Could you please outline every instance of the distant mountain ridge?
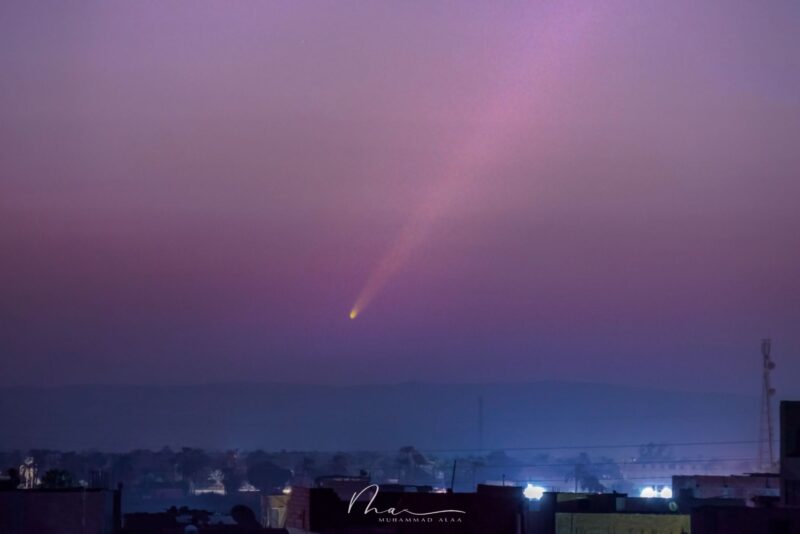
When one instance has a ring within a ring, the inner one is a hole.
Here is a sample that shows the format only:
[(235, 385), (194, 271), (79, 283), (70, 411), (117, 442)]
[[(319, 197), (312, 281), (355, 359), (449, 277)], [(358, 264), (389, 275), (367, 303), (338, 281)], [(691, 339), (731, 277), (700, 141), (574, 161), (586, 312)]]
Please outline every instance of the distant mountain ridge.
[(581, 383), (539, 382), (507, 384), (442, 384), (420, 383), (349, 386), (235, 383), (170, 386), (89, 385), (46, 388), (28, 387), (0, 387), (0, 450), (36, 448), (117, 451), (145, 448), (192, 446), (217, 449), (314, 450), (391, 450), (410, 444), (422, 449), (470, 449), (478, 447), (478, 397), (484, 398), (484, 444), (486, 448), (540, 447), (590, 444), (753, 440), (757, 434), (758, 405), (754, 397), (713, 393), (675, 393), (620, 386)]

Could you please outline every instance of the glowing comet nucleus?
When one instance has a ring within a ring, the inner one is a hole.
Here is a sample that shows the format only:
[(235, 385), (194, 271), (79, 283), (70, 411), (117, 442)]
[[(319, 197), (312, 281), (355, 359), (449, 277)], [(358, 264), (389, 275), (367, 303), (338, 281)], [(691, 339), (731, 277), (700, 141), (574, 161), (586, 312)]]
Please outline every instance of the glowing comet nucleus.
[(352, 320), (356, 318), (358, 314), (358, 312), (356, 309), (352, 309), (349, 314), (349, 318)]

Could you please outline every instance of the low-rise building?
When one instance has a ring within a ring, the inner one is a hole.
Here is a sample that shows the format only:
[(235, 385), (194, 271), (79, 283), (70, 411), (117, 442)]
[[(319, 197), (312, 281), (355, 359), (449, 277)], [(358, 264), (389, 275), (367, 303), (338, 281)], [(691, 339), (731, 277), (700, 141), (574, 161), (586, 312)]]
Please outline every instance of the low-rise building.
[(546, 492), (539, 501), (531, 501), (526, 517), (525, 526), (525, 534), (582, 534), (586, 533), (599, 534), (635, 533), (660, 534), (687, 534), (691, 532), (691, 519), (688, 514), (679, 512), (675, 502), (667, 499), (645, 499), (616, 493), (606, 494), (568, 493)]
[(689, 534), (691, 530), (691, 517), (686, 515), (643, 514), (635, 513), (557, 513), (555, 517), (555, 534), (582, 534), (586, 533), (601, 534), (634, 533), (659, 534)]
[(734, 499), (741, 500), (745, 505), (752, 506), (757, 505), (759, 500), (766, 498), (778, 499), (780, 495), (780, 479), (778, 474), (758, 474), (723, 476), (707, 475), (686, 475), (672, 476), (672, 487), (673, 495), (681, 502), (702, 499)]
[(800, 510), (791, 508), (773, 507), (766, 508), (703, 506), (691, 511), (692, 534), (800, 534)]
[(120, 490), (71, 488), (69, 489), (13, 489), (0, 491), (0, 531), (4, 534), (60, 534), (69, 533), (92, 534), (114, 534), (119, 531), (121, 521), (120, 498)]

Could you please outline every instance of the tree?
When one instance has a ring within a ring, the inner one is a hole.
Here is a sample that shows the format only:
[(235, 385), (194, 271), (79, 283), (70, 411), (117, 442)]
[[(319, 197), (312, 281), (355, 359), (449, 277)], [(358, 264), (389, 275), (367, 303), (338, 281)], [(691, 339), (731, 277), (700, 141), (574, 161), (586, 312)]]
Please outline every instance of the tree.
[(134, 472), (131, 454), (120, 454), (112, 458), (111, 477), (113, 484), (122, 483), (126, 485), (130, 485), (133, 479)]
[(398, 471), (398, 479), (415, 484), (428, 483), (432, 480), (430, 473), (426, 469), (430, 469), (430, 462), (426, 457), (413, 446), (404, 446), (399, 449), (396, 460)]
[(260, 525), (252, 509), (242, 504), (233, 506), (230, 512), (231, 517), (239, 526), (249, 528), (260, 528)]
[(246, 463), (248, 468), (265, 461), (271, 461), (272, 457), (270, 454), (262, 450), (258, 449), (249, 453), (246, 458)]
[(236, 494), (241, 486), (243, 481), (237, 469), (233, 467), (227, 467), (222, 470), (224, 477), (222, 480), (227, 495), (236, 495)]
[(595, 493), (601, 493), (606, 490), (605, 486), (601, 484), (597, 475), (593, 472), (592, 463), (589, 457), (586, 453), (581, 453), (576, 460), (574, 470), (567, 473), (565, 479), (566, 481), (573, 480), (585, 491)]
[(597, 476), (589, 471), (588, 467), (583, 464), (579, 464), (576, 468), (576, 473), (575, 475), (581, 488), (585, 491), (596, 493), (601, 493), (606, 490), (605, 486), (601, 484)]
[(521, 462), (515, 458), (508, 455), (505, 451), (500, 450), (490, 452), (485, 458), (486, 468), (481, 471), (483, 479), (491, 479), (498, 480), (503, 478), (513, 480), (519, 479), (522, 475), (520, 466)]
[(667, 444), (657, 443), (650, 442), (639, 447), (638, 461), (643, 462), (666, 462), (673, 459), (672, 452)]
[(344, 453), (335, 453), (329, 463), (327, 471), (332, 475), (347, 475), (349, 470), (349, 466), (350, 460), (348, 455)]
[(21, 482), (21, 478), (18, 469), (14, 468), (10, 468), (6, 470), (7, 477), (7, 481), (0, 481), (0, 489), (15, 489), (20, 486)]
[(209, 457), (203, 450), (187, 447), (183, 447), (181, 451), (176, 455), (177, 467), (181, 475), (186, 479), (194, 480), (199, 472), (209, 465), (210, 461)]
[(70, 488), (75, 486), (72, 475), (68, 471), (59, 469), (51, 469), (46, 472), (42, 478), (41, 485), (42, 487), (50, 489), (59, 489)]
[(263, 492), (278, 492), (283, 489), (291, 476), (291, 471), (280, 467), (269, 461), (264, 461), (254, 464), (248, 467), (247, 472), (248, 481)]
[(316, 464), (316, 460), (312, 456), (304, 455), (295, 467), (295, 471), (303, 481), (312, 480), (317, 472)]

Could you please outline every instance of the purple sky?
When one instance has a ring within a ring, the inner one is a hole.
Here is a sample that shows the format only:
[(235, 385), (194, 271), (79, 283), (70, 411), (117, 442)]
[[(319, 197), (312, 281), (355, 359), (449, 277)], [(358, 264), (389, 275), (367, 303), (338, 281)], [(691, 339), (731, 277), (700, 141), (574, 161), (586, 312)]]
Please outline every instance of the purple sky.
[[(533, 5), (491, 2), (172, 3), (165, 2), (2, 3), (0, 16), (0, 385), (100, 382), (166, 383), (241, 380), (343, 383), (416, 381), (575, 380), (758, 393), (759, 338), (772, 335), (780, 393), (800, 395), (800, 12), (797, 2), (586, 2)], [(355, 322), (346, 315), (388, 254), (392, 265)]]

